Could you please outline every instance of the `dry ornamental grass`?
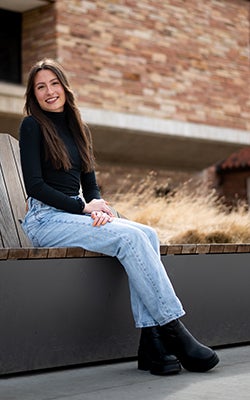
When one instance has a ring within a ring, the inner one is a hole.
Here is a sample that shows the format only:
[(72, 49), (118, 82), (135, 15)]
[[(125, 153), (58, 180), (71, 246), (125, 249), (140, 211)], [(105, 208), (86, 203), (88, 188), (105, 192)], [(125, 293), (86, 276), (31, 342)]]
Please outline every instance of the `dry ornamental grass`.
[(113, 205), (120, 213), (128, 218), (141, 223), (150, 225), (156, 229), (162, 244), (189, 243), (195, 244), (200, 243), (250, 243), (250, 212), (246, 210), (246, 206), (242, 204), (235, 209), (229, 211), (216, 196), (215, 192), (206, 190), (199, 186), (190, 190), (190, 187), (184, 185), (173, 194), (163, 197), (156, 197), (154, 186), (154, 176), (150, 175), (139, 185), (135, 185), (125, 194), (116, 193), (111, 200)]

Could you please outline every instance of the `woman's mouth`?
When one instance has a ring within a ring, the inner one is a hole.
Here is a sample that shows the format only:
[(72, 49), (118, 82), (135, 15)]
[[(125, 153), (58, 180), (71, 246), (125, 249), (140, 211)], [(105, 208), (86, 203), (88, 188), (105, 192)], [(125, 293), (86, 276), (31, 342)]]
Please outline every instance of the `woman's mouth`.
[(55, 102), (59, 97), (57, 95), (56, 97), (52, 97), (48, 99), (44, 100), (47, 102), (45, 103), (51, 104)]

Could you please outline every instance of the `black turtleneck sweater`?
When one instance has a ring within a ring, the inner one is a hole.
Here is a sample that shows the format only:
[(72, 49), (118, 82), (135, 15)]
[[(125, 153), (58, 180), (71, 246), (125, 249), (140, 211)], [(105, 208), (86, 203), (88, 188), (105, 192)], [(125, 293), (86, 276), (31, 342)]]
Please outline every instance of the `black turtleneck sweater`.
[(86, 173), (82, 171), (82, 163), (78, 149), (66, 123), (66, 117), (64, 112), (44, 112), (46, 116), (50, 118), (54, 124), (59, 135), (65, 144), (69, 154), (72, 166), (67, 172), (62, 168), (58, 170), (54, 168), (50, 160), (45, 160), (44, 143), (43, 145), (44, 138), (39, 123), (31, 116), (25, 117), (21, 123), (19, 135), (19, 140), (22, 170), (27, 195), (53, 207), (72, 213), (82, 213), (82, 206), (80, 202), (69, 196), (76, 196), (80, 194), (80, 185), (81, 183), (83, 196), (86, 202), (88, 202), (95, 198), (100, 198), (100, 192), (96, 182), (95, 171)]

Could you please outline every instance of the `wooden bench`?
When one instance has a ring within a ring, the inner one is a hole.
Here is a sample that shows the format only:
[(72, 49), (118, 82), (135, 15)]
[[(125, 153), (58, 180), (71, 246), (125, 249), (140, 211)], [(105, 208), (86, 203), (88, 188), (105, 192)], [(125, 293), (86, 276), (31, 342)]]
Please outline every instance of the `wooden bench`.
[[(0, 134), (0, 315), (0, 374), (4, 374), (25, 371), (136, 357), (139, 335), (139, 330), (135, 329), (130, 307), (127, 277), (117, 259), (86, 251), (80, 248), (33, 248), (23, 233), (19, 221), (25, 214), (25, 193), (20, 165), (18, 141), (7, 134)], [(248, 283), (250, 278), (250, 245), (231, 244), (202, 245), (161, 245), (161, 253), (163, 262), (185, 307), (187, 314), (184, 318), (185, 322), (197, 337), (212, 346), (250, 342), (250, 308)]]

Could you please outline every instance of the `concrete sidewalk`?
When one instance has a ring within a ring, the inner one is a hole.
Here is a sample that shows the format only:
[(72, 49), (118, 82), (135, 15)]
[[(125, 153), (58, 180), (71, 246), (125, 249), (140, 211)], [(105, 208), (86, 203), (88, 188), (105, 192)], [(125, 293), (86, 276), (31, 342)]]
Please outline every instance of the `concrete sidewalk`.
[(215, 369), (206, 373), (191, 373), (184, 370), (178, 375), (164, 377), (154, 376), (146, 372), (137, 370), (137, 365), (135, 361), (117, 363), (106, 365), (76, 368), (12, 376), (0, 377), (0, 400), (166, 400), (236, 400), (250, 400), (250, 346), (241, 346), (227, 349), (221, 349), (217, 351), (221, 361)]

